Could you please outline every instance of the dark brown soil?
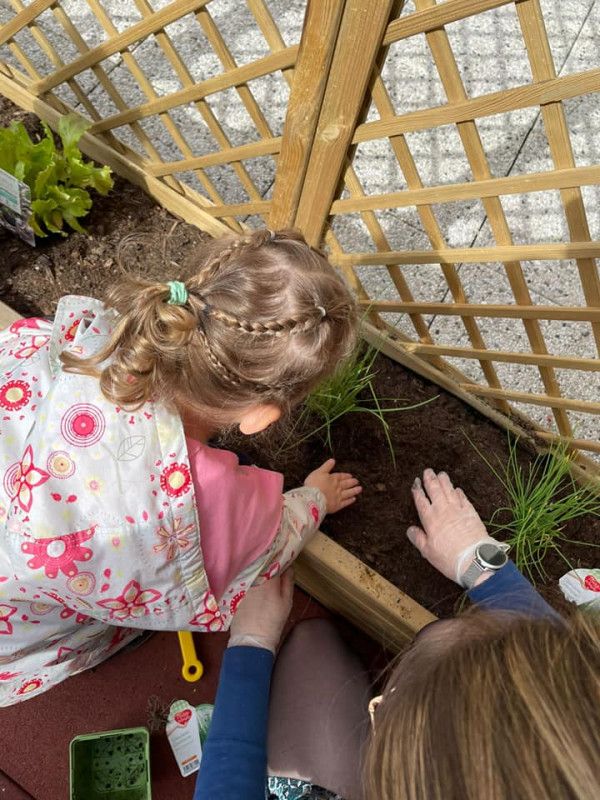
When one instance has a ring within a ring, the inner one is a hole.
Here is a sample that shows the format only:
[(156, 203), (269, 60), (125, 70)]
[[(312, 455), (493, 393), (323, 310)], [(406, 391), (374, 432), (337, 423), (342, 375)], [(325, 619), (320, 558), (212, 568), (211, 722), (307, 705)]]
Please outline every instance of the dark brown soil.
[[(179, 264), (208, 236), (196, 228), (182, 223), (156, 204), (140, 189), (117, 177), (113, 192), (107, 197), (93, 195), (94, 203), (90, 214), (82, 221), (89, 235), (72, 232), (68, 237), (53, 236), (38, 240), (35, 250), (0, 227), (0, 298), (23, 315), (52, 315), (59, 298), (67, 293), (101, 297), (107, 287), (120, 273), (120, 264), (127, 269), (162, 278), (166, 275), (177, 276), (181, 271)], [(0, 96), (0, 127), (15, 119), (23, 121), (30, 134), (39, 133), (40, 127), (36, 116), (17, 110), (12, 103)]]
[[(463, 488), (485, 520), (506, 503), (505, 491), (474, 450), (469, 439), (489, 458), (506, 460), (508, 453), (506, 433), (457, 399), (386, 358), (378, 358), (376, 385), (379, 396), (404, 406), (440, 395), (437, 399), (422, 408), (388, 415), (397, 464), (394, 469), (380, 423), (369, 414), (352, 414), (336, 423), (333, 435), (334, 452), (341, 470), (354, 472), (365, 488), (356, 506), (326, 520), (323, 527), (329, 535), (437, 615), (450, 615), (461, 598), (461, 590), (430, 567), (405, 538), (406, 526), (417, 521), (410, 494), (411, 482), (427, 467), (447, 471), (456, 484)], [(0, 244), (3, 254), (0, 270), (0, 297), (23, 314), (53, 314), (58, 298), (67, 292), (100, 296), (105, 288), (119, 273), (119, 263), (148, 275), (178, 274), (190, 253), (206, 238), (202, 232), (172, 217), (137, 188), (117, 178), (114, 192), (107, 198), (96, 197), (91, 215), (84, 221), (89, 235), (71, 234), (68, 238), (50, 237), (34, 250), (0, 230)], [(274, 461), (271, 448), (260, 441), (246, 442), (241, 446), (262, 466), (284, 467), (288, 486), (301, 484), (305, 476), (329, 455), (319, 438), (296, 447), (283, 465)], [(587, 517), (572, 523), (564, 530), (567, 537), (591, 543), (600, 541), (600, 519)], [(550, 578), (541, 591), (556, 604), (563, 602), (555, 584), (567, 565), (553, 553), (544, 564)], [(564, 554), (572, 565), (595, 565), (597, 551), (590, 546), (565, 545)], [(7, 124), (12, 118), (21, 117), (31, 131), (37, 130), (36, 118), (18, 111), (0, 97), (0, 124)], [(525, 465), (533, 456), (522, 448), (519, 457)]]

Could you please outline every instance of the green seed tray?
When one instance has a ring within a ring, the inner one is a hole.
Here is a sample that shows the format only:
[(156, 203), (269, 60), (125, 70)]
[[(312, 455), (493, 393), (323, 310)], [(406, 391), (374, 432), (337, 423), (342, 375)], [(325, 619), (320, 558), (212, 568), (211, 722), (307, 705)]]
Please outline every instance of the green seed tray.
[(70, 742), (70, 800), (151, 800), (151, 791), (149, 761), (149, 736), (146, 728), (131, 728), (77, 736)]

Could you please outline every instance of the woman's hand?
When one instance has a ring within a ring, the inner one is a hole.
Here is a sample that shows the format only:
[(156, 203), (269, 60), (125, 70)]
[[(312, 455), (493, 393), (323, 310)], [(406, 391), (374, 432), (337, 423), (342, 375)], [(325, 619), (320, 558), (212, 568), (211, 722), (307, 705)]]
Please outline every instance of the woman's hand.
[(275, 577), (258, 586), (251, 587), (239, 605), (231, 623), (229, 646), (251, 646), (262, 647), (275, 653), (284, 627), (291, 611), (294, 581), (292, 569), (288, 569), (282, 576)]
[(358, 494), (363, 491), (359, 481), (349, 473), (331, 473), (336, 461), (332, 458), (328, 460), (318, 468), (309, 474), (304, 482), (304, 486), (320, 489), (326, 500), (326, 510), (328, 514), (334, 513), (354, 503)]
[(476, 545), (484, 541), (495, 541), (489, 535), (479, 515), (462, 490), (454, 488), (448, 475), (444, 472), (436, 473), (428, 468), (423, 474), (423, 484), (418, 477), (412, 487), (412, 494), (422, 527), (412, 526), (407, 529), (407, 536), (424, 557), (445, 576), (457, 582), (457, 574), (462, 562), (465, 566), (471, 547), (474, 553)]

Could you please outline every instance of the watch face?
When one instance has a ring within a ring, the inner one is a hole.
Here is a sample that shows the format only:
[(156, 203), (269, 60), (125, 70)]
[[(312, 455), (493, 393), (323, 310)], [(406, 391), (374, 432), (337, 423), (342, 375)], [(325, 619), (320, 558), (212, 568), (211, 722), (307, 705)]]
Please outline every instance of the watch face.
[(491, 543), (483, 543), (477, 549), (477, 556), (483, 566), (494, 569), (497, 569), (503, 566), (508, 561), (508, 557), (505, 551), (500, 548), (495, 544)]

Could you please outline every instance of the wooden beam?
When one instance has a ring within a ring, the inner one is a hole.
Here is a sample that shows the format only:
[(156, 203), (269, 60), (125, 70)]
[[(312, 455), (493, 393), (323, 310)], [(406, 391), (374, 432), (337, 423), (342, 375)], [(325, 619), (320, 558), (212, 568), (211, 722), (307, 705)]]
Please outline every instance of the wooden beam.
[(504, 195), (521, 194), (588, 185), (600, 184), (600, 165), (553, 170), (545, 172), (469, 181), (464, 183), (448, 184), (371, 196), (336, 200), (332, 203), (331, 210), (332, 215), (345, 214), (367, 210), (376, 210), (486, 198), (497, 198)]
[(346, 0), (309, 0), (286, 114), (283, 138), (273, 193), (269, 224), (272, 229), (291, 228), (294, 224), (327, 82), (341, 20)]
[(507, 363), (513, 363), (537, 366), (550, 366), (558, 368), (594, 372), (600, 371), (600, 359), (562, 356), (540, 353), (505, 351), (464, 347), (456, 347), (439, 344), (422, 344), (418, 342), (411, 342), (404, 345), (407, 352), (422, 355), (433, 355), (448, 358), (459, 358), (474, 359), (482, 361), (486, 360)]
[(443, 4), (430, 9), (414, 12), (391, 22), (386, 31), (383, 41), (385, 46), (409, 37), (434, 30), (447, 24), (503, 6), (516, 0), (447, 0)]
[(35, 0), (8, 22), (0, 26), (0, 46), (11, 40), (16, 34), (31, 23), (47, 9), (55, 4), (58, 0)]
[[(295, 564), (294, 571), (297, 583), (326, 607), (344, 616), (392, 652), (396, 652), (406, 645), (420, 629), (436, 619), (434, 615), (324, 534), (319, 532), (305, 548)], [(398, 536), (405, 535), (399, 531)]]
[(567, 260), (582, 257), (600, 258), (600, 241), (575, 241), (573, 242), (552, 242), (536, 244), (493, 246), (489, 247), (453, 248), (406, 251), (383, 251), (360, 253), (343, 253), (336, 256), (336, 262), (342, 266), (369, 265), (438, 264), (485, 263), (502, 262), (515, 259), (532, 260)]
[(600, 89), (600, 68), (561, 77), (540, 80), (535, 83), (504, 90), (460, 101), (408, 113), (384, 120), (377, 120), (364, 123), (356, 128), (352, 141), (356, 143), (434, 128), (440, 126), (474, 120), (533, 106), (539, 106), (596, 92)]
[(393, 0), (347, 0), (345, 6), (316, 132), (296, 217), (295, 223), (303, 232), (310, 245), (319, 245), (332, 202), (345, 166), (348, 150), (356, 123), (364, 103), (365, 95), (393, 4)]
[(403, 312), (409, 314), (426, 314), (447, 316), (525, 319), (542, 319), (585, 322), (595, 322), (600, 321), (600, 307), (595, 308), (589, 307), (544, 306), (540, 305), (456, 303), (452, 302), (438, 303), (360, 300), (360, 306), (381, 312), (394, 313)]

